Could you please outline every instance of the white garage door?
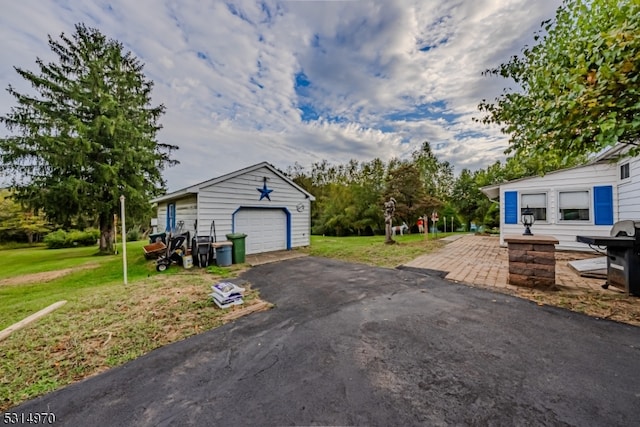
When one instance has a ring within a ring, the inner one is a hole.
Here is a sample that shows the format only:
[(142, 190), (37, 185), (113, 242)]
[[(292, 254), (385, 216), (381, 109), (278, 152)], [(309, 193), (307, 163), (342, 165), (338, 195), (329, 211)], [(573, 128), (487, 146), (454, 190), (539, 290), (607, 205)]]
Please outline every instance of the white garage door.
[(238, 233), (246, 233), (247, 237), (245, 242), (247, 254), (259, 253), (287, 249), (286, 213), (280, 209), (259, 209), (241, 208), (235, 215), (234, 230)]

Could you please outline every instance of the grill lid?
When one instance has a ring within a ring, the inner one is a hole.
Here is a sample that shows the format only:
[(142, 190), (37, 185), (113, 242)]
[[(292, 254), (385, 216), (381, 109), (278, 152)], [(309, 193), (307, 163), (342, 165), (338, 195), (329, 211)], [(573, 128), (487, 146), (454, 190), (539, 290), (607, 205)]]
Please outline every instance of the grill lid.
[(610, 236), (615, 237), (619, 237), (623, 236), (634, 237), (638, 232), (638, 237), (640, 237), (640, 233), (637, 228), (640, 228), (640, 221), (627, 220), (623, 220), (614, 224), (610, 232)]

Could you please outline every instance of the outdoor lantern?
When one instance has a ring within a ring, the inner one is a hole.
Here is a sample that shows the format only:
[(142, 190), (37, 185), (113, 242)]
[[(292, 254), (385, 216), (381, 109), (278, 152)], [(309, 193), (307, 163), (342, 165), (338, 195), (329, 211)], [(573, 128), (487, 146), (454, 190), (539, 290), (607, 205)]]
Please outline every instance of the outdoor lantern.
[(525, 231), (522, 235), (533, 235), (530, 229), (530, 227), (534, 224), (535, 220), (534, 214), (533, 213), (528, 206), (525, 209), (522, 213), (522, 217), (521, 217), (523, 225), (525, 226)]

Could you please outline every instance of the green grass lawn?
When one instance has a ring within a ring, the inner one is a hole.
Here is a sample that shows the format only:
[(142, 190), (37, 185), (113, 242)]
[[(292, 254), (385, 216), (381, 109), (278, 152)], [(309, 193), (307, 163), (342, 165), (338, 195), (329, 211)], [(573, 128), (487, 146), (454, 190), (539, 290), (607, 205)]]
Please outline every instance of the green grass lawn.
[[(11, 285), (0, 285), (0, 311), (3, 315), (0, 321), (0, 330), (45, 307), (60, 300), (74, 301), (82, 298), (102, 287), (114, 285), (120, 287), (123, 283), (122, 255), (110, 256), (97, 255), (97, 247), (87, 247), (63, 249), (48, 249), (38, 247), (25, 249), (15, 249), (0, 251), (8, 267), (0, 271), (0, 279), (4, 279), (29, 274), (40, 273), (74, 267), (86, 266), (87, 267), (50, 281)], [(144, 259), (142, 247), (148, 242), (139, 241), (127, 243), (128, 282), (132, 282), (155, 273), (154, 264)], [(168, 273), (182, 270), (169, 268)], [(122, 246), (118, 245), (120, 251)]]
[[(128, 285), (123, 284), (122, 256), (95, 256), (98, 247), (49, 250), (40, 247), (0, 251), (12, 264), (3, 275), (4, 283), (0, 283), (0, 330), (60, 300), (69, 301), (64, 306), (0, 341), (0, 412), (22, 402), (136, 358), (154, 349), (223, 324), (228, 313), (243, 307), (221, 310), (209, 298), (210, 285), (244, 270), (246, 264), (211, 268), (207, 271), (196, 268), (188, 270), (174, 265), (165, 272), (157, 274), (154, 261), (145, 260), (142, 248), (147, 242), (139, 241), (127, 243)], [(80, 267), (69, 273), (51, 280), (36, 280), (28, 274), (50, 272), (71, 267)], [(258, 302), (258, 292), (248, 287), (244, 296), (245, 306)]]
[(97, 247), (87, 247), (56, 249), (48, 249), (44, 246), (37, 246), (37, 247), (14, 249), (0, 250), (5, 268), (0, 269), (0, 280), (6, 278), (41, 272), (50, 271), (74, 267), (85, 264), (98, 263), (108, 261), (110, 257), (100, 256), (97, 255)]
[(361, 236), (345, 237), (311, 236), (311, 246), (305, 250), (311, 255), (326, 257), (384, 267), (395, 267), (442, 246), (440, 239), (454, 233), (439, 233), (437, 239), (430, 233), (427, 240), (423, 234), (409, 234), (393, 237), (397, 244), (385, 244), (385, 236)]

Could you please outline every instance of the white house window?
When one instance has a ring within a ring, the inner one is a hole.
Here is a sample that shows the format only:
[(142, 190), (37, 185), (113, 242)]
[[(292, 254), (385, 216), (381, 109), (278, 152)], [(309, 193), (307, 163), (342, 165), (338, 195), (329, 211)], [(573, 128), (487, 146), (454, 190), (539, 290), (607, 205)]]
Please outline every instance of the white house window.
[(630, 177), (630, 170), (629, 163), (626, 163), (620, 166), (620, 179), (622, 180), (626, 179)]
[(571, 221), (590, 221), (589, 212), (590, 207), (589, 198), (589, 191), (567, 191), (565, 192), (559, 192), (559, 202), (560, 220)]
[(528, 206), (533, 213), (536, 221), (547, 221), (547, 200), (546, 193), (533, 193), (531, 194), (522, 194), (520, 202), (521, 215)]

